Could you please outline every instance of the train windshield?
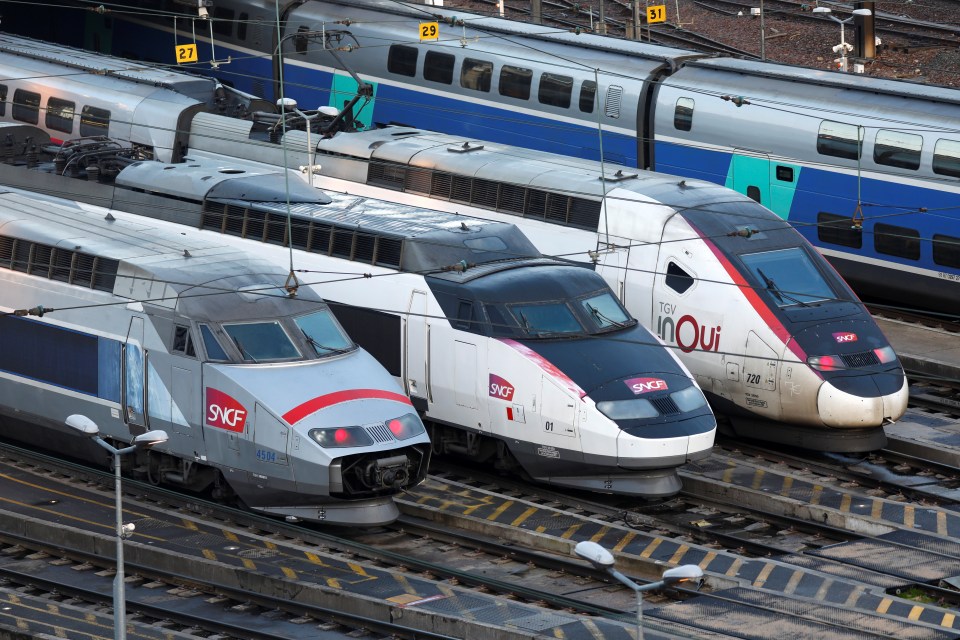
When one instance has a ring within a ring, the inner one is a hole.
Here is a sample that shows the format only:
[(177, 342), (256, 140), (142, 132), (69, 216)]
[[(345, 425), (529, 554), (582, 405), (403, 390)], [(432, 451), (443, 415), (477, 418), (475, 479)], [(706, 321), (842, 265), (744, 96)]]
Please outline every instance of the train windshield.
[(494, 334), (528, 338), (574, 335), (595, 334), (632, 326), (635, 322), (609, 291), (592, 293), (570, 301), (528, 301), (496, 305), (489, 304), (485, 306)]
[(278, 320), (271, 321), (240, 323), (224, 323), (223, 328), (236, 347), (245, 361), (258, 362), (297, 359), (302, 357), (300, 353)]
[(342, 328), (329, 310), (322, 310), (295, 318), (294, 321), (306, 340), (316, 352), (318, 357), (322, 357), (351, 350), (355, 345)]
[(749, 270), (781, 308), (796, 305), (806, 305), (836, 298), (836, 294), (804, 250), (798, 246), (792, 248), (741, 255), (742, 260)]

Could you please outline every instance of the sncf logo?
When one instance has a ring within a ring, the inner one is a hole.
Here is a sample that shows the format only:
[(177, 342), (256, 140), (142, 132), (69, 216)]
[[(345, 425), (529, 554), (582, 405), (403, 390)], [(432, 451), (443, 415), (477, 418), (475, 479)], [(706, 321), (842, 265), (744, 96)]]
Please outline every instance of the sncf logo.
[(638, 395), (649, 392), (667, 390), (668, 386), (666, 381), (656, 378), (634, 378), (623, 381), (634, 394)]
[(489, 396), (501, 399), (507, 401), (511, 401), (514, 394), (514, 387), (506, 380), (494, 374), (489, 374)]
[(859, 339), (856, 334), (851, 332), (839, 332), (831, 334), (837, 343), (842, 343), (855, 342)]
[(206, 388), (206, 422), (211, 426), (235, 432), (243, 432), (247, 411), (240, 403), (227, 394), (212, 388)]

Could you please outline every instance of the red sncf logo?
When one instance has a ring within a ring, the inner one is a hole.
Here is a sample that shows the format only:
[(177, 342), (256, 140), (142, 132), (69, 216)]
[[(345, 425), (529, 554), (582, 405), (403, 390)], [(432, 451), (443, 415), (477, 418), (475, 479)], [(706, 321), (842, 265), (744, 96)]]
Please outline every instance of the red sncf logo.
[(649, 392), (667, 390), (668, 386), (666, 381), (656, 378), (634, 378), (623, 381), (635, 395), (637, 395)]
[(212, 388), (206, 388), (206, 410), (205, 417), (208, 424), (214, 427), (234, 432), (243, 432), (247, 411), (240, 403), (227, 394)]
[(851, 332), (839, 332), (831, 334), (837, 343), (842, 343), (855, 342), (859, 339), (856, 334)]
[(494, 374), (489, 374), (489, 396), (501, 399), (507, 401), (511, 401), (514, 393), (514, 387), (506, 380)]

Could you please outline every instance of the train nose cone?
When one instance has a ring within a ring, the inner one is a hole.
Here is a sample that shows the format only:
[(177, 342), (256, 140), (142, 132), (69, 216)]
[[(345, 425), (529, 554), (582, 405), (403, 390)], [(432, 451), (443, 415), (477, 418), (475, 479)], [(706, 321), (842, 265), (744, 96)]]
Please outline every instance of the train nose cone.
[(825, 382), (821, 385), (817, 400), (818, 413), (824, 425), (831, 427), (877, 427), (898, 419), (906, 412), (908, 397), (908, 382), (903, 376), (899, 376), (901, 383), (899, 388), (891, 390), (889, 384), (883, 382), (884, 374), (875, 374), (858, 379), (855, 389), (844, 390), (842, 382), (849, 378), (839, 378)]

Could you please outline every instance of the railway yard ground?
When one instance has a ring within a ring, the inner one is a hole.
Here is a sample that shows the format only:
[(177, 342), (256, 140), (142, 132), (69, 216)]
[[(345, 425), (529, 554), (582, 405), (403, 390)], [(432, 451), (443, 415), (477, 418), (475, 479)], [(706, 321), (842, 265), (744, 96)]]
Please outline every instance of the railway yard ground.
[[(665, 25), (656, 30), (693, 34), (702, 37), (707, 51), (713, 42), (756, 59), (760, 57), (761, 24), (758, 16), (751, 13), (764, 7), (765, 58), (770, 61), (823, 69), (836, 69), (837, 54), (831, 50), (841, 40), (838, 25), (826, 18), (817, 18), (810, 10), (817, 6), (830, 7), (842, 18), (852, 8), (852, 4), (815, 0), (665, 0), (661, 2), (648, 1), (646, 5), (663, 5), (667, 13)], [(881, 42), (876, 58), (865, 61), (865, 73), (876, 77), (893, 78), (947, 86), (960, 86), (960, 7), (955, 0), (903, 0), (873, 3), (876, 14), (876, 35)], [(544, 2), (542, 9), (546, 24), (557, 26), (576, 24), (588, 29), (592, 23), (598, 30), (600, 5), (604, 2), (604, 14), (610, 22), (608, 35), (622, 36), (623, 30), (617, 25), (632, 14), (626, 3), (615, 0), (562, 0), (558, 2)], [(444, 6), (488, 14), (497, 12), (497, 0), (444, 0)], [(513, 19), (529, 19), (530, 0), (505, 0), (506, 16)], [(853, 29), (848, 24), (846, 42), (854, 43)], [(681, 43), (670, 40), (663, 44), (685, 47)], [(684, 48), (700, 48), (692, 43)], [(590, 10), (595, 18), (591, 23)]]
[[(619, 571), (641, 582), (656, 580), (665, 567), (694, 563), (704, 570), (705, 584), (645, 594), (645, 638), (873, 640), (882, 638), (946, 640), (960, 637), (960, 416), (955, 397), (930, 385), (917, 385), (917, 401), (899, 423), (887, 427), (889, 447), (873, 454), (825, 455), (767, 449), (721, 439), (710, 458), (682, 469), (683, 493), (662, 503), (557, 491), (439, 461), (427, 482), (400, 498), (402, 518), (392, 526), (350, 531), (281, 522), (128, 481), (124, 485), (124, 521), (137, 527), (125, 544), (128, 638), (458, 638), (510, 640), (524, 638), (635, 638), (635, 595), (576, 557), (572, 548), (582, 540), (594, 541), (615, 553)], [(5, 450), (0, 457), (0, 632), (7, 637), (112, 637), (111, 587), (115, 549), (112, 474), (66, 467), (60, 462)], [(881, 319), (883, 328), (918, 378), (960, 372), (960, 349), (950, 334), (901, 321)]]

